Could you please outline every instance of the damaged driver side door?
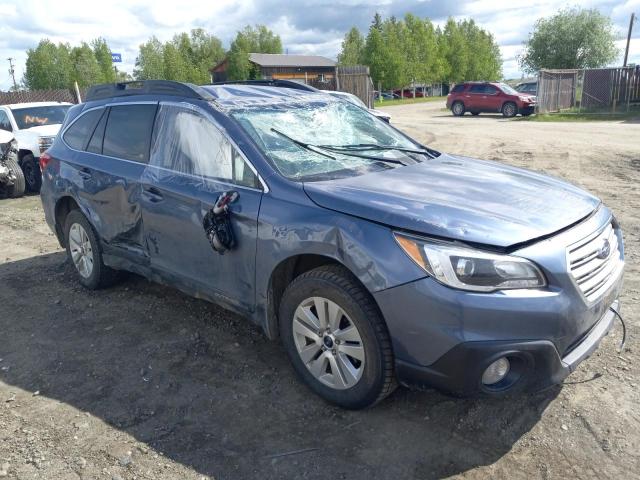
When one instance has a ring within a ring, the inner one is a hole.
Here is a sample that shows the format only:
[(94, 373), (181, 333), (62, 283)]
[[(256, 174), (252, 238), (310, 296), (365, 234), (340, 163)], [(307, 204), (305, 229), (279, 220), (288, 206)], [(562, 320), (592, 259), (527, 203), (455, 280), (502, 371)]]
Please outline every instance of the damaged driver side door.
[[(161, 103), (156, 118), (149, 165), (143, 175), (141, 200), (144, 234), (152, 269), (167, 282), (194, 296), (213, 300), (237, 311), (253, 312), (255, 304), (255, 267), (258, 213), (263, 192), (257, 174), (249, 163), (208, 114), (195, 105), (168, 103)], [(213, 218), (227, 226), (234, 240), (226, 249), (214, 249), (207, 227)], [(229, 203), (216, 209), (224, 197)]]

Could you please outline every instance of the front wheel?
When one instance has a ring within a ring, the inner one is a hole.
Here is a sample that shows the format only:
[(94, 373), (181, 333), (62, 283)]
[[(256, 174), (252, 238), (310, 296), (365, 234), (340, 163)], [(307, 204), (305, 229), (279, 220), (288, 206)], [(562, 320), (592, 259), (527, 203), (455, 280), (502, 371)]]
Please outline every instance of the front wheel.
[(42, 178), (39, 166), (32, 154), (28, 154), (23, 157), (21, 164), (22, 170), (24, 174), (24, 178), (26, 183), (26, 189), (28, 192), (39, 193), (41, 188)]
[(348, 409), (360, 409), (374, 405), (392, 392), (395, 387), (392, 350), (388, 332), (375, 303), (350, 272), (339, 266), (323, 266), (310, 271), (296, 278), (285, 291), (280, 305), (279, 318), (281, 337), (288, 355), (297, 373), (314, 392), (326, 400)]
[(502, 113), (504, 117), (509, 118), (514, 117), (517, 113), (517, 107), (515, 103), (511, 102), (507, 102), (503, 105), (502, 109)]
[(11, 171), (14, 177), (14, 182), (12, 186), (8, 188), (8, 196), (15, 198), (20, 197), (24, 194), (25, 190), (25, 178), (22, 170), (16, 161), (14, 157), (11, 155), (5, 160), (7, 168)]

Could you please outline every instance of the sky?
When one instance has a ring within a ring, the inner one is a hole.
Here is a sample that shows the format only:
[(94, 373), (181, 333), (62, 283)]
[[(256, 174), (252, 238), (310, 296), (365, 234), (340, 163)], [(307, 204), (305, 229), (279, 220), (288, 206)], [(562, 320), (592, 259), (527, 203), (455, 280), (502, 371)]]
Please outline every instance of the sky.
[[(619, 38), (620, 57), (615, 65), (621, 65), (631, 11), (640, 16), (640, 0), (555, 1), (551, 0), (460, 0), (455, 2), (430, 0), (306, 0), (211, 0), (207, 2), (195, 0), (55, 0), (0, 0), (0, 66), (0, 89), (6, 90), (12, 85), (7, 58), (14, 57), (17, 81), (22, 78), (27, 49), (35, 47), (42, 38), (76, 45), (102, 35), (113, 52), (121, 53), (123, 61), (118, 67), (132, 73), (139, 45), (154, 35), (162, 41), (170, 39), (175, 33), (201, 27), (220, 38), (227, 49), (237, 30), (248, 24), (265, 24), (282, 38), (284, 49), (289, 53), (322, 55), (334, 59), (339, 52), (344, 33), (355, 25), (365, 34), (376, 11), (385, 16), (403, 17), (407, 13), (429, 18), (441, 25), (449, 15), (457, 19), (472, 18), (481, 26), (493, 34), (500, 47), (503, 59), (503, 73), (506, 78), (518, 78), (522, 75), (517, 64), (517, 56), (522, 50), (522, 44), (538, 18), (552, 15), (560, 8), (576, 5), (597, 9), (612, 18)], [(636, 21), (628, 62), (640, 63), (640, 21)]]

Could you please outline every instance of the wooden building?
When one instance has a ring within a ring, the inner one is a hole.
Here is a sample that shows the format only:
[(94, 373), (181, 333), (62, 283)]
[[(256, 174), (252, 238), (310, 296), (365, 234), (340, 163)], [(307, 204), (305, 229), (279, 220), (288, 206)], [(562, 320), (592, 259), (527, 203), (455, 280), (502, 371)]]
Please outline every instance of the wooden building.
[[(301, 81), (317, 87), (335, 85), (336, 62), (325, 57), (320, 56), (300, 55), (276, 54), (249, 53), (249, 61), (256, 66), (260, 73), (260, 79), (289, 79)], [(225, 58), (222, 62), (210, 69), (212, 82), (227, 81), (228, 60)]]

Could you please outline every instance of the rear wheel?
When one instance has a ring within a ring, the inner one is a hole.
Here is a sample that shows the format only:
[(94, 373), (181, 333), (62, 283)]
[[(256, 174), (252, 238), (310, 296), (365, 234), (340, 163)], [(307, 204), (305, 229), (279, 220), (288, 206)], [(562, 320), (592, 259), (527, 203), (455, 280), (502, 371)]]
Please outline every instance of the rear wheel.
[(66, 244), (67, 254), (70, 262), (77, 271), (80, 283), (88, 289), (97, 289), (111, 285), (117, 279), (117, 271), (105, 266), (102, 259), (101, 247), (93, 228), (84, 215), (78, 210), (72, 210), (67, 216), (65, 224)]
[(517, 107), (515, 103), (511, 102), (507, 102), (503, 105), (502, 109), (502, 113), (504, 117), (509, 118), (514, 117), (517, 113)]
[(26, 184), (26, 190), (30, 192), (39, 193), (40, 191), (42, 178), (39, 166), (36, 161), (32, 154), (28, 154), (23, 157), (21, 164), (22, 169), (24, 173), (24, 177)]
[(339, 266), (323, 266), (310, 271), (296, 278), (286, 290), (281, 301), (279, 319), (281, 337), (288, 355), (297, 373), (314, 392), (326, 400), (346, 408), (357, 409), (369, 407), (380, 401), (393, 391), (395, 384), (393, 373), (393, 358), (389, 336), (379, 311), (370, 296), (347, 270)]
[(464, 105), (461, 101), (457, 101), (455, 102), (454, 102), (451, 108), (452, 112), (454, 116), (460, 116), (464, 115), (465, 111), (465, 107)]

